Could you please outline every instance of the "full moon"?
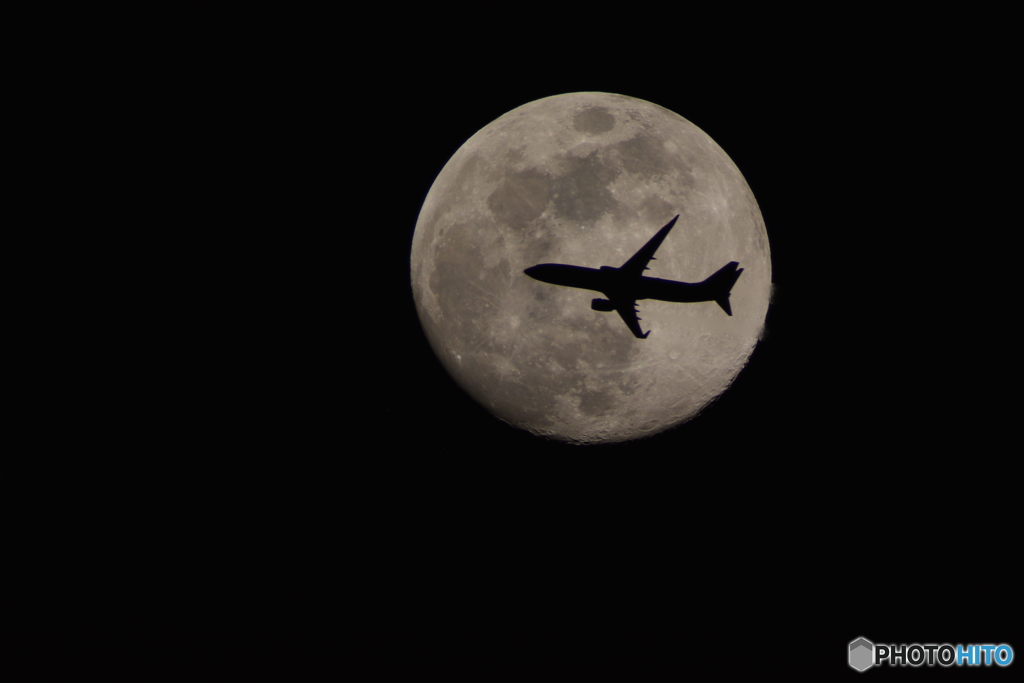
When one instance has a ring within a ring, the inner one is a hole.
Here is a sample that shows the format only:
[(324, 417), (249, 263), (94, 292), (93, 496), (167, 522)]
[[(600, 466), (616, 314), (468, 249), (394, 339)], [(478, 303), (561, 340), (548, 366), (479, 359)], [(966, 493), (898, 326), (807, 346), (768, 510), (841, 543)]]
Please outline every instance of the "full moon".
[[(762, 332), (771, 292), (770, 250), (764, 223), (753, 194), (735, 164), (707, 134), (678, 114), (647, 101), (615, 94), (588, 92), (551, 96), (513, 109), (475, 134), (451, 158), (432, 185), (418, 217), (411, 249), (412, 290), (420, 319), (433, 350), (458, 384), (499, 419), (538, 435), (579, 444), (622, 441), (648, 436), (688, 421), (726, 390), (746, 363)], [(637, 339), (617, 313), (592, 310), (591, 301), (602, 293), (539, 282), (522, 271), (543, 263), (619, 268), (677, 214), (679, 219), (650, 262), (645, 277), (699, 283), (733, 260), (744, 270), (731, 291), (732, 317), (714, 302), (678, 303), (647, 299), (636, 302), (648, 339)]]

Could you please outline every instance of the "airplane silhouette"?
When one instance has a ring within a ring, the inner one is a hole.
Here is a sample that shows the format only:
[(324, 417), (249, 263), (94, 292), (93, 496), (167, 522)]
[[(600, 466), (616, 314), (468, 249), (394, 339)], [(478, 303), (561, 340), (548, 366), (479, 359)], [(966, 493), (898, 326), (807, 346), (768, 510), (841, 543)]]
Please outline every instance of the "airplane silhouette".
[(597, 291), (604, 294), (608, 299), (593, 299), (590, 306), (594, 310), (604, 312), (617, 311), (633, 334), (639, 339), (646, 339), (650, 331), (642, 334), (637, 313), (637, 300), (649, 299), (674, 302), (696, 302), (715, 301), (728, 315), (732, 315), (729, 299), (731, 290), (743, 269), (737, 269), (738, 262), (730, 262), (702, 282), (688, 283), (643, 276), (643, 271), (648, 270), (648, 263), (655, 259), (654, 254), (678, 219), (678, 214), (620, 268), (604, 266), (599, 269), (559, 264), (539, 264), (523, 271), (526, 275), (546, 283)]

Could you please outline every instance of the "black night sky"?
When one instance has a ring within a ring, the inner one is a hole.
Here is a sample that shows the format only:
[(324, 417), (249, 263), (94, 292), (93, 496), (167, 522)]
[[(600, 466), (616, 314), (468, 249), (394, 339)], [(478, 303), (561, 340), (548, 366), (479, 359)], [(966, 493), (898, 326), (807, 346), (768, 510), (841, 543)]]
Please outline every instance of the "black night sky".
[[(90, 457), (58, 456), (33, 490), (58, 504), (37, 506), (64, 561), (131, 555), (132, 572), (97, 571), (112, 592), (161, 584), (161, 596), (117, 614), (162, 614), (211, 634), (222, 626), (238, 641), (238, 662), (259, 662), (264, 655), (247, 643), (296, 641), (321, 671), (345, 671), (340, 640), (372, 656), (385, 679), (399, 670), (486, 681), (554, 657), (562, 679), (635, 646), (672, 675), (731, 665), (759, 674), (762, 642), (780, 639), (784, 670), (822, 680), (848, 675), (844, 647), (858, 636), (889, 643), (1010, 643), (1022, 657), (1020, 590), (1008, 586), (1019, 544), (1019, 357), (1016, 332), (1019, 151), (1011, 151), (1008, 57), (998, 42), (966, 52), (947, 41), (905, 51), (890, 37), (832, 48), (827, 40), (765, 46), (745, 53), (737, 36), (722, 36), (735, 60), (688, 58), (688, 41), (584, 59), (573, 51), (534, 60), (492, 60), (493, 43), (419, 45), (391, 66), (337, 49), (335, 41), (295, 41), (250, 63), (237, 55), (197, 67), (161, 149), (192, 170), (174, 183), (176, 230), (161, 231), (167, 317), (139, 355), (118, 412), (80, 422), (78, 440), (103, 447)], [(540, 439), (501, 423), (459, 390), (437, 361), (419, 326), (410, 286), (409, 254), (419, 208), (437, 174), (466, 138), (514, 107), (550, 95), (591, 89), (646, 99), (680, 114), (710, 135), (738, 165), (760, 205), (770, 239), (775, 293), (764, 338), (731, 388), (692, 422), (641, 442), (577, 448)], [(88, 615), (101, 609), (93, 577), (65, 583), (53, 582)], [(925, 669), (871, 671), (866, 676), (960, 673)], [(338, 619), (358, 624), (356, 641), (341, 633)], [(206, 653), (220, 648), (212, 634), (199, 638)]]

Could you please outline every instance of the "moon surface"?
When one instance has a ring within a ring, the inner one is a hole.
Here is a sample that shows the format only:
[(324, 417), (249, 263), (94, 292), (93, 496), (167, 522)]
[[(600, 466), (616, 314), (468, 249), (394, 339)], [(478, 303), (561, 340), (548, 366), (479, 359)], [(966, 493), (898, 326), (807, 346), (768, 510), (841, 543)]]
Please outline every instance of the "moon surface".
[[(629, 440), (657, 433), (691, 419), (728, 388), (747, 361), (762, 332), (771, 290), (770, 250), (764, 223), (754, 196), (735, 164), (709, 136), (679, 115), (650, 102), (616, 94), (589, 92), (548, 97), (514, 109), (480, 130), (455, 153), (434, 182), (419, 215), (411, 248), (412, 289), (420, 320), (435, 353), (459, 385), (501, 420), (539, 435), (579, 444)], [(645, 276), (698, 283), (732, 260), (745, 269), (731, 292), (731, 318), (715, 302), (683, 303), (640, 300), (637, 307), (647, 339), (636, 339), (618, 315), (591, 310), (590, 302), (601, 293), (543, 283), (523, 274), (525, 268), (544, 263), (620, 267), (677, 213), (681, 217), (656, 254)]]

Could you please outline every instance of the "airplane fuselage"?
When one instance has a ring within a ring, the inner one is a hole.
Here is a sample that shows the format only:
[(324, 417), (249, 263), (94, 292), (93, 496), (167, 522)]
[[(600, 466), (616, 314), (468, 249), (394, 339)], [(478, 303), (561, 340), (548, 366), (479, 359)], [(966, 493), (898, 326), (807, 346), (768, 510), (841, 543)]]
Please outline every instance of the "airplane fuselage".
[(651, 299), (670, 302), (702, 302), (715, 300), (715, 288), (710, 286), (706, 282), (696, 283), (689, 283), (642, 276), (638, 278), (631, 277), (621, 272), (619, 268), (604, 266), (598, 269), (562, 264), (541, 264), (528, 269), (524, 272), (537, 280), (552, 284), (596, 291), (602, 293), (610, 300), (636, 300)]

